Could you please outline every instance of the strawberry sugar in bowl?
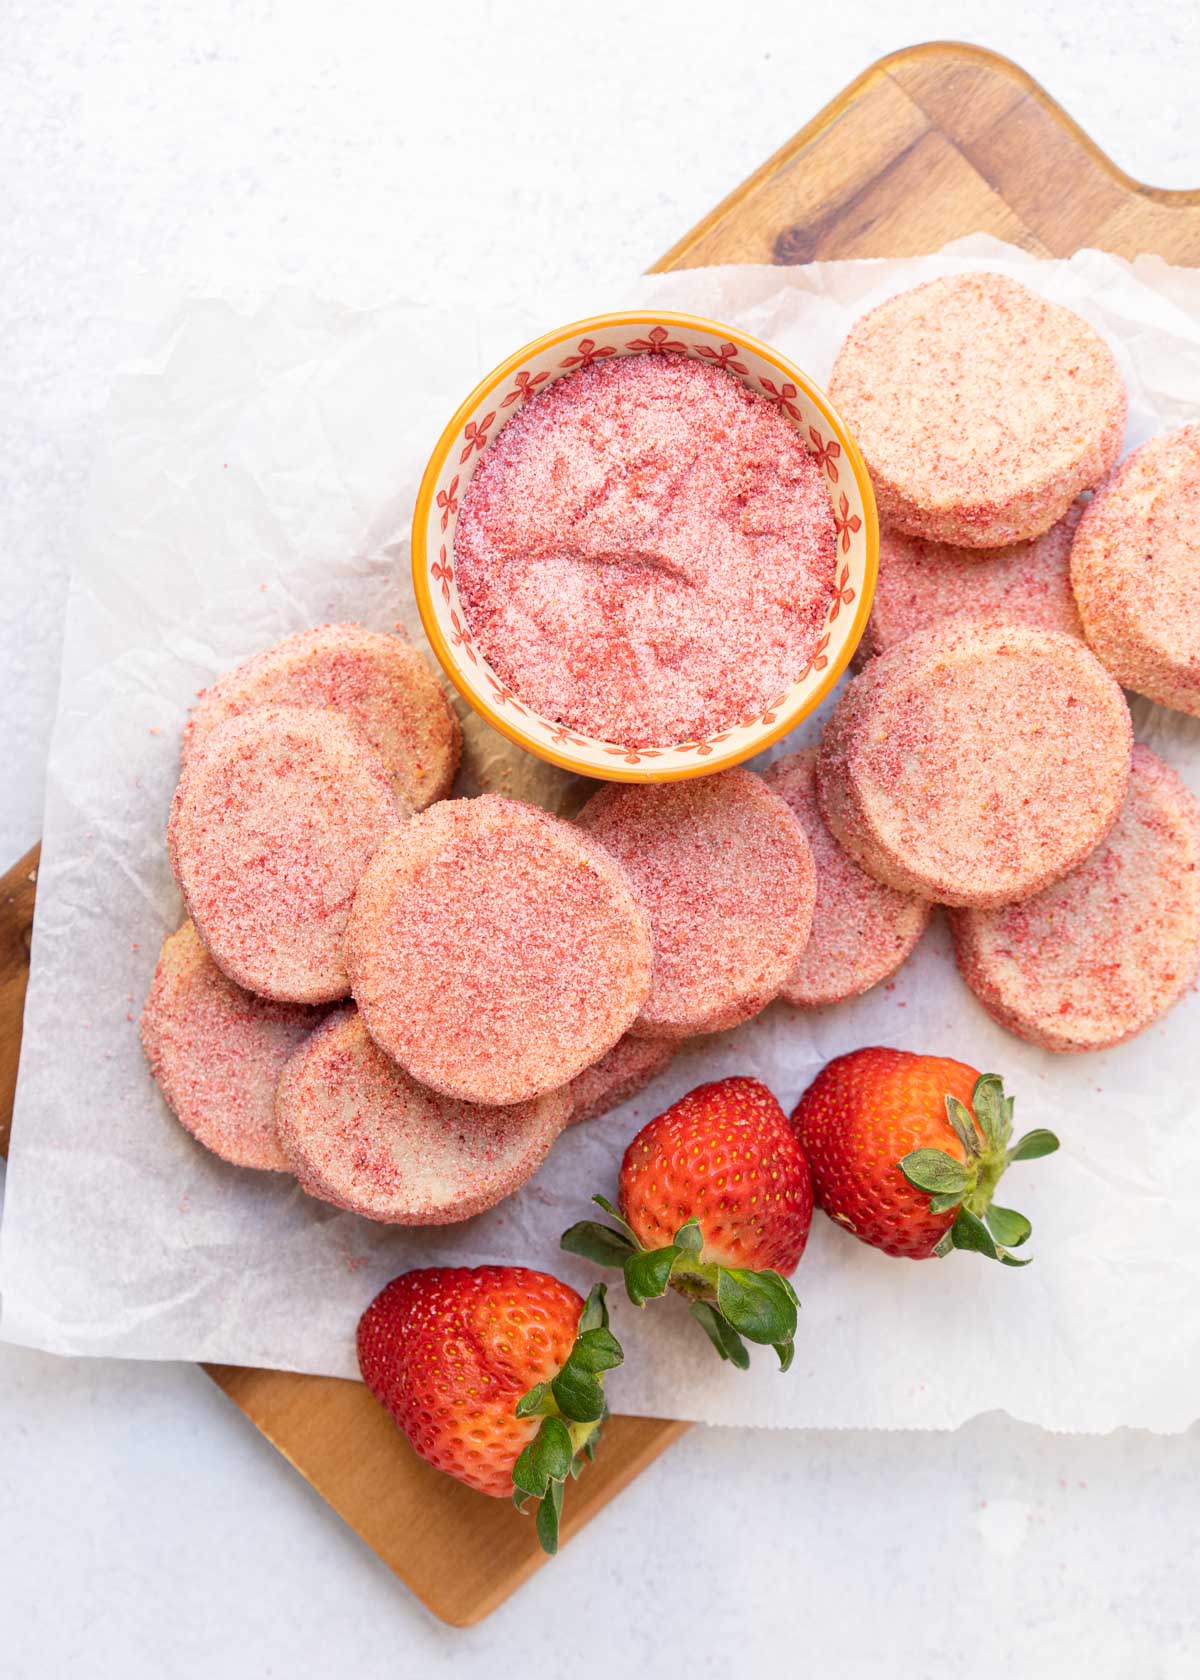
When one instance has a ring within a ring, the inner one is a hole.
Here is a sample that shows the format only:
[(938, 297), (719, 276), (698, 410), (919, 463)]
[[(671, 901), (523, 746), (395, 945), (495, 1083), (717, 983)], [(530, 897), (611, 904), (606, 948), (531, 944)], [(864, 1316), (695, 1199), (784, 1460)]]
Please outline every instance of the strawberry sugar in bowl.
[(728, 325), (679, 313), (617, 313), (579, 321), (535, 340), (502, 362), (468, 396), (445, 427), (424, 473), (414, 514), (412, 558), (416, 600), (429, 641), (450, 680), (473, 708), (512, 742), (571, 772), (610, 781), (666, 781), (708, 774), (747, 759), (787, 733), (823, 700), (851, 659), (868, 620), (878, 561), (878, 527), (870, 480), (855, 440), (823, 392), (774, 349)]

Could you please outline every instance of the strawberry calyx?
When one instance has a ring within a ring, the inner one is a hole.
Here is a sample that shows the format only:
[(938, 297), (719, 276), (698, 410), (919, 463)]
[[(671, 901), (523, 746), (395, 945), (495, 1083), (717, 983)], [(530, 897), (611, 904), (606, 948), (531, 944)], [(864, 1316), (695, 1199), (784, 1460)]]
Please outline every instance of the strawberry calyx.
[(603, 1388), (603, 1373), (623, 1363), (623, 1350), (609, 1327), (605, 1285), (601, 1283), (592, 1288), (582, 1311), (572, 1351), (553, 1379), (535, 1385), (515, 1404), (516, 1417), (541, 1416), (538, 1432), (516, 1459), (512, 1473), (514, 1505), (524, 1514), (536, 1502), (536, 1530), (543, 1549), (552, 1556), (557, 1550), (565, 1480), (577, 1477), (585, 1462), (594, 1458), (597, 1439), (608, 1410)]
[(571, 1227), (561, 1238), (561, 1248), (603, 1265), (621, 1269), (630, 1301), (641, 1308), (647, 1300), (663, 1296), (669, 1286), (688, 1299), (692, 1315), (705, 1331), (720, 1357), (741, 1369), (749, 1368), (749, 1354), (744, 1341), (775, 1347), (782, 1371), (792, 1363), (799, 1302), (790, 1281), (776, 1270), (727, 1267), (703, 1258), (704, 1237), (695, 1216), (681, 1225), (670, 1244), (647, 1249), (615, 1207), (602, 1195), (591, 1199), (616, 1222), (616, 1227), (586, 1220)]
[(1012, 1143), (1014, 1099), (1005, 1095), (1001, 1076), (983, 1073), (974, 1084), (970, 1108), (949, 1093), (945, 1099), (948, 1121), (965, 1150), (962, 1161), (944, 1150), (928, 1147), (910, 1152), (898, 1162), (899, 1171), (913, 1187), (930, 1195), (930, 1211), (937, 1214), (958, 1208), (957, 1216), (932, 1250), (940, 1258), (957, 1249), (973, 1251), (1012, 1267), (1028, 1265), (1030, 1257), (1022, 1258), (1010, 1252), (1026, 1243), (1032, 1228), (1030, 1221), (1018, 1212), (995, 1204), (992, 1195), (1010, 1163), (1044, 1157), (1060, 1148), (1057, 1136), (1045, 1129), (1034, 1129)]

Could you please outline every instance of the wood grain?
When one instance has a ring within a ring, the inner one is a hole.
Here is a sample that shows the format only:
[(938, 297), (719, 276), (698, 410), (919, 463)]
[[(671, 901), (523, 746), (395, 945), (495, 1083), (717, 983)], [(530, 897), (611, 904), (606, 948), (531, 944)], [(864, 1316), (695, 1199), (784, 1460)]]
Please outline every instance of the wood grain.
[(1010, 61), (979, 47), (933, 42), (896, 53), (874, 64), (665, 254), (657, 270), (733, 262), (797, 263), (823, 259), (921, 254), (967, 232), (986, 231), (1042, 255), (1067, 255), (1087, 244), (1130, 257), (1149, 250), (1181, 264), (1200, 262), (1200, 191), (1169, 191), (1142, 185), (1119, 170), (1035, 80)]
[[(1200, 262), (1200, 192), (1169, 192), (1145, 186), (1124, 175), (1024, 71), (984, 49), (936, 42), (897, 53), (871, 67), (659, 260), (659, 270), (728, 262), (796, 263), (819, 259), (920, 254), (968, 232), (987, 231), (1043, 255), (1065, 255), (1086, 244), (1131, 257), (1152, 250), (1175, 262)], [(505, 1503), (483, 1500), (419, 1461), (360, 1384), (277, 1372), (212, 1365), (207, 1372), (262, 1433), (438, 1616), (460, 1626), (480, 1620), (544, 1562), (530, 1524)], [(35, 848), (0, 880), (0, 1138), (7, 1141), (25, 990), (38, 853)], [(687, 1427), (661, 1419), (611, 1419), (597, 1461), (571, 1489), (563, 1526), (567, 1540)]]
[[(484, 1498), (418, 1459), (389, 1418), (361, 1384), (342, 1380), (212, 1365), (207, 1373), (345, 1520), (439, 1618), (462, 1627), (482, 1619), (546, 1561), (531, 1534), (531, 1521), (518, 1515), (509, 1502)], [(563, 1544), (570, 1540), (599, 1510), (687, 1429), (686, 1423), (617, 1416), (607, 1421), (595, 1462), (569, 1488), (563, 1509)]]

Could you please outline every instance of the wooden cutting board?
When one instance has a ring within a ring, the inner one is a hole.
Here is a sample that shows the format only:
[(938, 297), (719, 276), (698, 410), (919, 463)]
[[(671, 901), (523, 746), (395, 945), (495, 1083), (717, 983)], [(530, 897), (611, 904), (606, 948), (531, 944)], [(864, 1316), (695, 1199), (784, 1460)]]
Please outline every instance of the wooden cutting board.
[[(871, 67), (667, 253), (655, 267), (662, 270), (731, 262), (799, 263), (818, 259), (921, 254), (969, 231), (988, 231), (1041, 255), (1063, 255), (1089, 244), (1129, 256), (1152, 250), (1177, 263), (1200, 263), (1200, 191), (1170, 192), (1143, 186), (1121, 173), (1032, 79), (1011, 63), (980, 48), (937, 43), (904, 50)], [(513, 1592), (543, 1562), (531, 1524), (505, 1503), (480, 1498), (419, 1461), (359, 1383), (210, 1365), (205, 1369), (267, 1438), (438, 1617), (459, 1626), (477, 1622)], [(7, 1144), (27, 976), (37, 862), (36, 848), (0, 879), (0, 1149)], [(620, 1416), (610, 1421), (597, 1461), (570, 1491), (563, 1517), (568, 1539), (688, 1427), (678, 1422)]]

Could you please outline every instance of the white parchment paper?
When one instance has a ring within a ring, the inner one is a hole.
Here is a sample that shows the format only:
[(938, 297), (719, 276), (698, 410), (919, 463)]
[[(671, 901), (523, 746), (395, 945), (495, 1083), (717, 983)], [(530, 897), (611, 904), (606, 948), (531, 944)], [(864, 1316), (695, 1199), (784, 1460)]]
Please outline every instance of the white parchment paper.
[[(940, 921), (895, 981), (846, 1006), (804, 1014), (776, 1004), (752, 1025), (691, 1049), (626, 1109), (566, 1133), (533, 1181), (496, 1211), (463, 1225), (430, 1232), (382, 1229), (308, 1199), (283, 1178), (231, 1169), (199, 1148), (171, 1118), (142, 1064), (135, 1025), (162, 939), (182, 916), (163, 846), (180, 729), (196, 689), (252, 652), (305, 625), (339, 618), (416, 627), (407, 580), (408, 526), (419, 474), (445, 418), (476, 378), (511, 348), (570, 315), (543, 300), (505, 308), (478, 292), (462, 305), (410, 303), (364, 314), (288, 294), (249, 316), (212, 301), (177, 307), (118, 381), (70, 598), (60, 705), (51, 758), (32, 974), (0, 1252), (4, 1337), (60, 1353), (216, 1360), (353, 1376), (354, 1322), (377, 1287), (417, 1263), (507, 1261), (551, 1268), (585, 1288), (592, 1270), (557, 1250), (557, 1237), (613, 1179), (622, 1148), (640, 1121), (703, 1079), (737, 1071), (759, 1074), (789, 1108), (826, 1058), (871, 1041), (947, 1053), (1004, 1073), (1022, 1127), (1052, 1125), (1064, 1141), (1059, 1156), (1014, 1169), (1006, 1198), (1033, 1218), (1035, 1264), (1018, 1274), (964, 1254), (936, 1266), (894, 1261), (866, 1249), (818, 1215), (796, 1283), (803, 1305), (795, 1366), (785, 1378), (764, 1349), (747, 1375), (722, 1366), (674, 1297), (642, 1313), (615, 1302), (628, 1363), (610, 1382), (616, 1409), (742, 1424), (945, 1428), (994, 1407), (1057, 1430), (1184, 1429), (1200, 1411), (1200, 1127), (1193, 1070), (1200, 1023), (1196, 994), (1132, 1044), (1098, 1055), (1055, 1058), (993, 1025), (958, 980)], [(820, 380), (854, 317), (892, 291), (964, 267), (999, 267), (1086, 315), (1115, 348), (1132, 395), (1127, 447), (1200, 412), (1200, 274), (1088, 252), (1054, 263), (979, 237), (924, 259), (698, 271), (640, 279), (624, 298), (580, 299), (581, 308), (658, 305), (726, 318), (773, 342)], [(497, 782), (552, 806), (572, 800), (566, 779), (527, 758), (513, 776), (491, 732), (472, 721), (464, 791)], [(1200, 792), (1200, 723), (1137, 701), (1136, 730)]]

